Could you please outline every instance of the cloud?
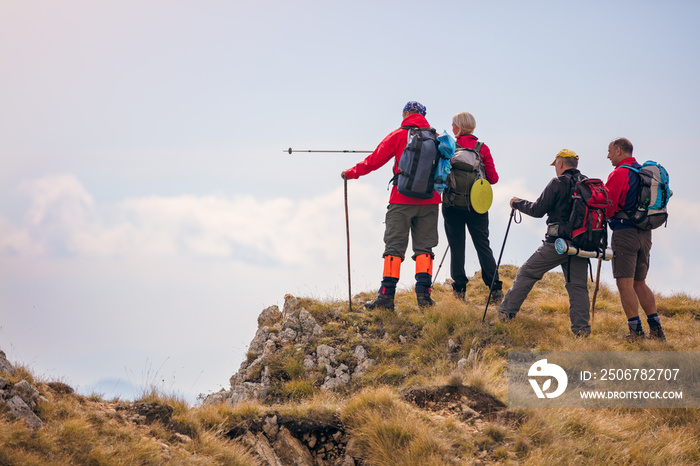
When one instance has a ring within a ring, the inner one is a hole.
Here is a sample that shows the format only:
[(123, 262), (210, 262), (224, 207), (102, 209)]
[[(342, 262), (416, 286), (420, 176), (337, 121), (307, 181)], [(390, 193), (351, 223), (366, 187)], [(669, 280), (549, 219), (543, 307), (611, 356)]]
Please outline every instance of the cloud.
[[(193, 260), (226, 260), (273, 269), (304, 270), (304, 274), (325, 273), (342, 270), (346, 260), (345, 225), (342, 187), (321, 196), (296, 200), (285, 198), (266, 199), (250, 195), (229, 198), (222, 195), (195, 196), (187, 195), (170, 197), (158, 196), (128, 199), (110, 204), (96, 202), (74, 175), (57, 175), (22, 182), (18, 190), (30, 199), (30, 204), (21, 222), (17, 225), (0, 216), (0, 252), (11, 256), (60, 257), (69, 256), (100, 259), (161, 257)], [(700, 253), (694, 245), (700, 231), (700, 203), (675, 197), (670, 204), (669, 227), (655, 230), (650, 281), (657, 291), (698, 289), (694, 279), (699, 273)], [(375, 282), (382, 250), (383, 222), (387, 196), (385, 191), (359, 181), (349, 183), (349, 198), (351, 249), (354, 274), (365, 274), (364, 283)], [(510, 211), (508, 201), (513, 195), (534, 200), (537, 194), (530, 191), (521, 179), (494, 186), (494, 204), (490, 212), (492, 249), (498, 254)], [(544, 220), (524, 216), (522, 225), (512, 226), (503, 263), (522, 263), (534, 250), (544, 233)], [(468, 253), (467, 272), (476, 271), (479, 267)], [(440, 225), (441, 243), (435, 253), (439, 255), (445, 246), (443, 230)], [(404, 265), (404, 275), (409, 272), (410, 265)]]
[[(88, 192), (74, 175), (58, 175), (22, 182), (18, 190), (30, 199), (30, 205), (21, 224), (16, 225), (0, 217), (1, 244), (0, 249), (4, 254), (106, 258), (148, 256), (195, 257), (213, 259), (233, 259), (257, 264), (299, 266), (337, 261), (344, 256), (344, 215), (342, 189), (337, 189), (327, 195), (295, 201), (286, 198), (262, 199), (250, 195), (231, 198), (213, 195), (203, 196), (148, 197), (124, 200), (113, 204), (99, 204)], [(357, 238), (379, 235), (377, 225), (369, 219), (378, 216), (384, 206), (372, 189), (359, 184), (353, 187), (354, 219), (358, 224), (372, 223), (376, 225), (357, 230)]]

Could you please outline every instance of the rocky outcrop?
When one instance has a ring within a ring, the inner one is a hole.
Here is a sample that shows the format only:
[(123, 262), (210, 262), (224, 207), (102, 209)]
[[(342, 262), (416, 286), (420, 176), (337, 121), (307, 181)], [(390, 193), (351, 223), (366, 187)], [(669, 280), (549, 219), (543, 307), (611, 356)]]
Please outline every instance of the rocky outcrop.
[(16, 383), (12, 383), (4, 377), (12, 377), (18, 372), (7, 359), (5, 353), (0, 350), (0, 409), (4, 407), (14, 418), (24, 421), (30, 428), (37, 429), (42, 427), (43, 423), (36, 413), (38, 410), (38, 404), (44, 400), (37, 389), (31, 385), (28, 381), (23, 379)]
[[(232, 406), (247, 401), (266, 401), (275, 381), (271, 369), (282, 354), (294, 354), (299, 356), (305, 380), (314, 381), (322, 390), (337, 390), (362, 377), (374, 363), (364, 346), (359, 344), (342, 348), (331, 345), (333, 338), (325, 338), (324, 329), (304, 306), (302, 300), (286, 294), (283, 309), (273, 306), (264, 309), (258, 317), (258, 328), (248, 350), (247, 358), (230, 380), (232, 388), (208, 395), (202, 404), (224, 403)], [(257, 457), (261, 464), (272, 466), (290, 465), (305, 466), (329, 465), (340, 466), (354, 466), (359, 459), (359, 453), (352, 446), (352, 440), (339, 421), (309, 425), (298, 425), (298, 420), (282, 419), (272, 412), (263, 419), (232, 430), (228, 433), (229, 437), (241, 441)]]
[(204, 398), (203, 404), (222, 403), (233, 405), (252, 400), (263, 401), (267, 396), (270, 386), (270, 362), (279, 351), (292, 347), (299, 351), (305, 351), (303, 366), (308, 375), (318, 371), (324, 378), (321, 388), (325, 390), (333, 390), (346, 385), (358, 377), (362, 377), (374, 361), (369, 358), (364, 347), (357, 345), (349, 357), (341, 358), (342, 350), (326, 344), (318, 344), (318, 340), (324, 335), (324, 330), (308, 310), (303, 307), (301, 300), (291, 295), (286, 295), (283, 310), (279, 310), (278, 306), (272, 306), (263, 310), (258, 318), (258, 328), (247, 353), (247, 360), (242, 363), (237, 373), (230, 378), (231, 388), (210, 395)]

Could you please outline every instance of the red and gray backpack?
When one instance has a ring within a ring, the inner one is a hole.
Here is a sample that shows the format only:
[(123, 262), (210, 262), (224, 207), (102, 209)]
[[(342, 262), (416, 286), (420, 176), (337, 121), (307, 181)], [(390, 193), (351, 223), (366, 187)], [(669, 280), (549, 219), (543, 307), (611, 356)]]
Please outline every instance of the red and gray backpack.
[(605, 209), (612, 204), (609, 193), (602, 180), (594, 178), (588, 178), (580, 173), (570, 177), (572, 183), (571, 192), (572, 207), (570, 216), (563, 228), (562, 235), (571, 241), (575, 246), (587, 251), (593, 251), (604, 252), (607, 247), (607, 221)]

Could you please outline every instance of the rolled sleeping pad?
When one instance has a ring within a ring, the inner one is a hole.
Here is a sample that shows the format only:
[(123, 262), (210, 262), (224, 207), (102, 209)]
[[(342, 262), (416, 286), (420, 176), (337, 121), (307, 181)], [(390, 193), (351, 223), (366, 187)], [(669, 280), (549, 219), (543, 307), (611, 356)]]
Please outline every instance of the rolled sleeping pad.
[(613, 251), (609, 248), (606, 249), (604, 254), (597, 251), (589, 251), (583, 250), (571, 244), (569, 241), (559, 237), (555, 242), (555, 248), (557, 253), (590, 258), (596, 258), (608, 261), (612, 259), (613, 255)]

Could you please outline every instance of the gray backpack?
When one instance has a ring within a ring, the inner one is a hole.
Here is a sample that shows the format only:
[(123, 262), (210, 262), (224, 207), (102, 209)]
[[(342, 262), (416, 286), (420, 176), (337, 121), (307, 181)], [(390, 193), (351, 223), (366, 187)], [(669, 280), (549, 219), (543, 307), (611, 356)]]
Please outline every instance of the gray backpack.
[(445, 182), (446, 186), (443, 195), (443, 204), (450, 207), (458, 207), (467, 209), (471, 209), (470, 193), (473, 185), (480, 178), (485, 178), (485, 173), (480, 154), (481, 147), (484, 145), (479, 141), (473, 149), (467, 149), (457, 145), (454, 156), (450, 160), (451, 166), (451, 170)]
[(399, 193), (411, 197), (423, 199), (431, 199), (434, 194), (435, 174), (438, 160), (441, 154), (438, 149), (437, 134), (435, 128), (420, 128), (413, 126), (403, 126), (400, 128), (408, 130), (408, 138), (406, 146), (398, 163), (398, 171), (391, 180), (397, 187)]

